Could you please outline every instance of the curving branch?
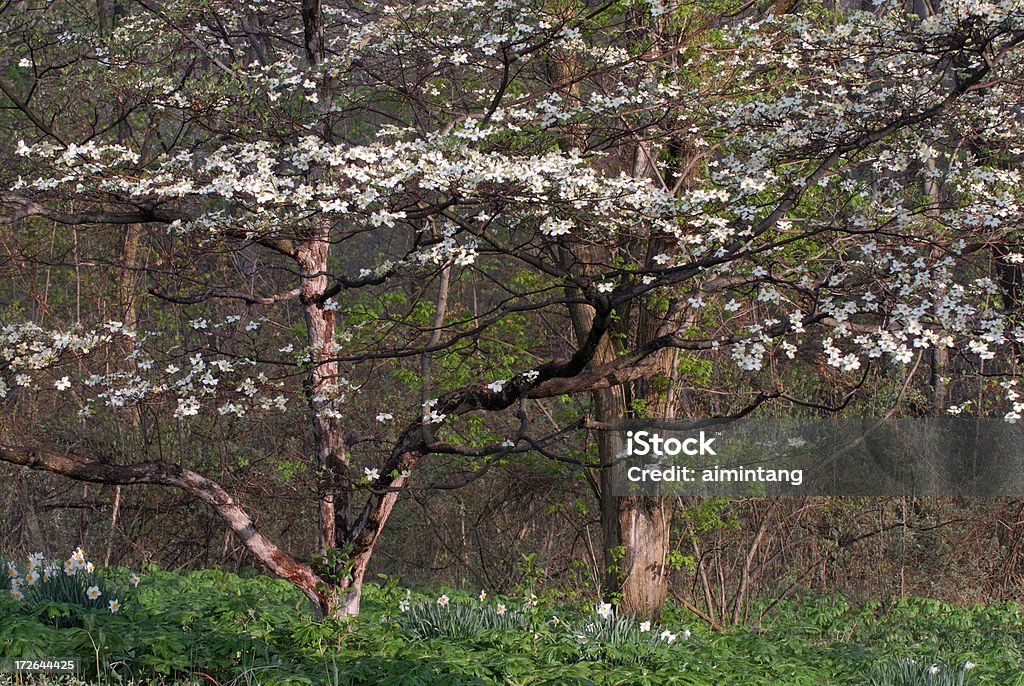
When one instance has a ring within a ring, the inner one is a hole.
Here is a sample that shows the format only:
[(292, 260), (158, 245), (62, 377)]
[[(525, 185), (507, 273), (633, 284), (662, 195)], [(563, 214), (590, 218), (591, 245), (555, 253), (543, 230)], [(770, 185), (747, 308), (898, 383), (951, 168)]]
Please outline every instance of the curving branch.
[(276, 575), (291, 582), (311, 600), (314, 608), (321, 607), (325, 601), (323, 580), (307, 565), (300, 562), (272, 542), (258, 530), (250, 517), (225, 489), (216, 482), (194, 471), (176, 464), (159, 461), (150, 461), (121, 465), (89, 458), (80, 454), (62, 451), (52, 446), (0, 444), (0, 461), (37, 470), (50, 472), (81, 481), (117, 485), (150, 484), (180, 488), (212, 507), (251, 552)]

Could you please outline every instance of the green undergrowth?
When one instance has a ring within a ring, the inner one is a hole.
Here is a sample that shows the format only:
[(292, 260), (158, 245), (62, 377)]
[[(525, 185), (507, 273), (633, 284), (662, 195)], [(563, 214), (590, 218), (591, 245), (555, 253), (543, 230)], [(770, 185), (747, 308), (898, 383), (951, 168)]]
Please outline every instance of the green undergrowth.
[(869, 686), (1024, 685), (1024, 611), (1016, 605), (957, 607), (925, 599), (855, 605), (840, 598), (810, 598), (773, 606), (758, 625), (713, 632), (684, 610), (670, 607), (660, 623), (650, 626), (615, 616), (609, 607), (569, 607), (545, 599), (479, 597), (448, 590), (409, 592), (392, 586), (367, 586), (361, 616), (353, 621), (313, 621), (302, 596), (285, 582), (261, 576), (246, 577), (210, 570), (178, 574), (158, 571), (143, 575), (136, 588), (127, 583), (129, 570), (104, 570), (101, 575), (124, 596), (117, 612), (71, 603), (46, 604), (0, 598), (0, 664), (16, 658), (77, 657), (82, 665), (81, 679), (0, 674), (0, 684), (146, 683), (151, 684), (364, 684), (368, 685), (587, 684), (727, 686), (847, 684)]

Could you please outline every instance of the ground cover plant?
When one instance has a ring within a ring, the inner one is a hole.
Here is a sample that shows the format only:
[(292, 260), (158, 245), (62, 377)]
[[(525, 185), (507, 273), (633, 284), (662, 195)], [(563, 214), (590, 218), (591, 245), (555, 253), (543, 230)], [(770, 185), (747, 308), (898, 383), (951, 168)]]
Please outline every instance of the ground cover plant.
[[(118, 604), (55, 595), (41, 578), (29, 584), (30, 566), (13, 560), (4, 565), (16, 589), (0, 598), (0, 660), (50, 656), (77, 656), (83, 664), (79, 678), (106, 683), (331, 684), (668, 684), (695, 685), (842, 684), (873, 686), (1024, 684), (1024, 609), (1014, 604), (959, 607), (924, 599), (854, 604), (836, 596), (779, 602), (758, 623), (714, 632), (684, 608), (670, 606), (658, 624), (619, 616), (614, 605), (569, 603), (551, 593), (498, 596), (445, 589), (404, 589), (393, 579), (368, 586), (365, 610), (358, 618), (314, 620), (305, 597), (287, 582), (256, 574), (242, 576), (214, 570), (173, 573), (152, 568), (140, 574), (121, 568), (87, 571), (85, 558), (69, 557), (71, 575), (60, 569), (63, 577), (119, 592)], [(51, 677), (41, 681), (8, 674), (6, 683), (76, 683)], [(37, 558), (33, 569), (58, 569)]]

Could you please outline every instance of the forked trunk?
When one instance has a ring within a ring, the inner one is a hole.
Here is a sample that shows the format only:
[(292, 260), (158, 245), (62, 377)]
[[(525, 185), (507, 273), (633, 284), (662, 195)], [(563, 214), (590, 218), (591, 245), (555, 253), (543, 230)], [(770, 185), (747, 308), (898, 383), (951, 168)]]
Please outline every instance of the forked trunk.
[(336, 586), (321, 584), (308, 589), (299, 587), (309, 600), (315, 618), (319, 620), (330, 617), (340, 618), (357, 616), (360, 611), (362, 588), (369, 555), (367, 555), (362, 564), (353, 570), (353, 575), (346, 583)]

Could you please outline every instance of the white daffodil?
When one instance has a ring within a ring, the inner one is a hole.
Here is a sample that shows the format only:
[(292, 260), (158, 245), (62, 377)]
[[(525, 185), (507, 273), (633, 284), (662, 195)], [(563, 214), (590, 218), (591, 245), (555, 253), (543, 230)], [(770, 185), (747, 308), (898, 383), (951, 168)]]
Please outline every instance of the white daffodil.
[(108, 609), (111, 614), (115, 614), (121, 609), (121, 605), (118, 599), (111, 599), (108, 603)]
[(87, 589), (86, 596), (91, 600), (95, 600), (99, 598), (102, 594), (97, 586), (91, 586)]

